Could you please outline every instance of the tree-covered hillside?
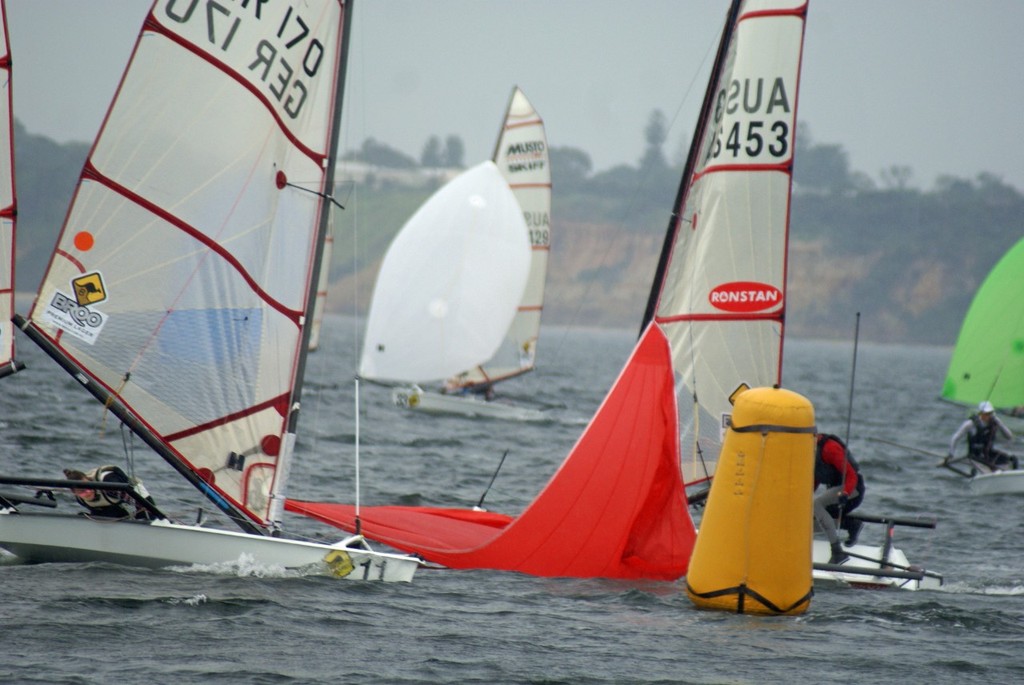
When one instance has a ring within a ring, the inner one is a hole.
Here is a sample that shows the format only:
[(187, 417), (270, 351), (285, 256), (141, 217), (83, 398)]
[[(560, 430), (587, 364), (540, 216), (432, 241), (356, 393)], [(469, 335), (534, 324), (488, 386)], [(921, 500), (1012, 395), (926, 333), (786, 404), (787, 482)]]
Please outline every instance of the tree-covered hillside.
[[(877, 181), (851, 167), (841, 145), (814, 143), (803, 121), (796, 160), (790, 247), (788, 329), (791, 336), (849, 338), (856, 312), (862, 312), (862, 336), (867, 340), (952, 344), (974, 292), (991, 267), (1024, 233), (1024, 195), (988, 173), (973, 179), (942, 177), (926, 190), (912, 185), (913, 169), (903, 166), (882, 170)], [(595, 172), (586, 151), (554, 145), (550, 150), (553, 176), (552, 247), (545, 315), (546, 323), (634, 327), (638, 324), (679, 183), (682, 162), (666, 160), (664, 118), (656, 111), (638, 138), (638, 163)], [(461, 140), (448, 136), (443, 145), (436, 135), (426, 142), (419, 162), (375, 140), (343, 155), (337, 195), (346, 209), (336, 217), (329, 309), (341, 312), (364, 308), (369, 299), (375, 274), (389, 241), (405, 221), (441, 182), (436, 163), (463, 165)], [(83, 144), (60, 145), (15, 125), (18, 202), (18, 290), (33, 291), (41, 278), (88, 148)]]

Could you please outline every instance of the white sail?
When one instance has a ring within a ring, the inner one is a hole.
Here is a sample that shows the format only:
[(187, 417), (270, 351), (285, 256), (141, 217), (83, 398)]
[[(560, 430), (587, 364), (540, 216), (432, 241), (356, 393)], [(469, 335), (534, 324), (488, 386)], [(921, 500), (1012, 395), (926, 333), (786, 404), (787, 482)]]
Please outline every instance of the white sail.
[(15, 347), (13, 322), (15, 284), (14, 280), (15, 236), (15, 195), (11, 64), (5, 3), (0, 2), (0, 19), (3, 25), (0, 29), (0, 107), (0, 377), (11, 374), (21, 366), (14, 361)]
[(215, 501), (265, 526), (272, 490), (281, 491), (286, 472), (285, 457), (295, 437), (286, 430), (301, 375), (305, 321), (325, 223), (321, 221), (335, 147), (335, 97), (340, 87), (344, 5), (338, 0), (307, 0), (302, 3), (205, 3), (157, 0), (140, 34), (132, 58), (86, 164), (62, 233), (30, 316), (31, 328), (90, 380), (94, 394), (106, 393), (150, 444)]
[(420, 382), (443, 379), (490, 358), (501, 343), (521, 301), (529, 273), (531, 255), (526, 224), (515, 197), (495, 163), (488, 161), (469, 169), (441, 188), (407, 221), (387, 251), (376, 282), (367, 325), (359, 374), (365, 378), (386, 381)]
[(466, 371), (449, 381), (449, 387), (486, 385), (531, 371), (534, 367), (542, 313), (551, 237), (551, 173), (548, 148), (543, 121), (521, 89), (514, 87), (494, 153), (493, 159), (508, 182), (522, 210), (528, 231), (532, 253), (529, 278), (517, 312), (497, 352), (485, 364)]
[(654, 318), (671, 341), (679, 401), (684, 477), (688, 484), (711, 477), (719, 453), (724, 426), (731, 412), (730, 395), (743, 384), (753, 387), (774, 385), (780, 381), (785, 307), (787, 250), (797, 100), (806, 7), (804, 0), (748, 0), (735, 6), (726, 26), (736, 26), (720, 50), (698, 125), (645, 319)]

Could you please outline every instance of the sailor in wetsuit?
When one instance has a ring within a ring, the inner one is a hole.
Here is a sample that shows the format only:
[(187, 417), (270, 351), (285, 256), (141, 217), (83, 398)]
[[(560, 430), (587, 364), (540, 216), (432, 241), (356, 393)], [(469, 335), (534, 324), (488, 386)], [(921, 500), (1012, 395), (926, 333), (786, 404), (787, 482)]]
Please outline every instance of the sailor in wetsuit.
[[(109, 491), (86, 487), (72, 489), (77, 501), (83, 506), (87, 508), (90, 515), (103, 518), (126, 518), (147, 519), (151, 518), (149, 512), (141, 507), (135, 507), (132, 513), (131, 498), (119, 491)], [(72, 469), (64, 469), (64, 475), (68, 480), (93, 481), (112, 483), (126, 483), (132, 485), (136, 492), (150, 502), (154, 502), (140, 481), (131, 479), (122, 469), (116, 466), (101, 466), (87, 473)]]
[(865, 484), (858, 465), (841, 439), (831, 434), (817, 434), (816, 439), (814, 486), (825, 485), (825, 490), (814, 498), (814, 514), (816, 520), (827, 536), (832, 550), (831, 563), (841, 563), (847, 556), (840, 547), (835, 521), (839, 520), (841, 528), (847, 532), (846, 546), (855, 544), (863, 524), (861, 519), (847, 516), (862, 503), (865, 490)]
[(1017, 457), (995, 448), (994, 444), (997, 436), (1001, 435), (1008, 441), (1013, 439), (1013, 434), (995, 414), (993, 405), (986, 400), (979, 404), (978, 411), (961, 424), (951, 439), (948, 455), (945, 464), (951, 462), (955, 457), (957, 444), (966, 436), (968, 448), (968, 458), (995, 471), (1008, 468), (1019, 469), (1019, 462)]

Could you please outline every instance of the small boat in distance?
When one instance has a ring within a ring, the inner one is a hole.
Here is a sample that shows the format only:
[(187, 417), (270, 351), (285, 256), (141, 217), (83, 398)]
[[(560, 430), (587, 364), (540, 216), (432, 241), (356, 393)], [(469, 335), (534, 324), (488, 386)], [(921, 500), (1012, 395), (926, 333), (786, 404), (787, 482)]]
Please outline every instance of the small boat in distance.
[[(384, 259), (370, 311), (360, 376), (394, 385), (391, 399), (400, 407), (421, 412), (455, 414), (519, 420), (544, 420), (547, 415), (542, 410), (495, 398), (495, 385), (534, 370), (543, 304), (551, 234), (551, 171), (543, 121), (520, 88), (514, 87), (491, 160), (511, 190), (523, 222), (513, 221), (528, 240), (529, 254), (525, 287), (505, 291), (506, 286), (486, 284), (520, 261), (518, 240), (491, 247), (490, 253), (469, 263), (459, 258), (461, 245), (479, 241), (496, 227), (448, 221), (444, 241), (439, 240), (437, 227), (447, 214), (417, 212), (403, 227)], [(478, 191), (463, 178), (471, 169), (447, 184), (426, 202), (423, 209), (441, 202), (459, 203)], [(460, 355), (464, 365), (438, 377), (438, 358), (450, 359)], [(435, 304), (442, 298), (453, 312), (438, 318)], [(444, 336), (422, 337), (422, 333), (443, 324)], [(475, 310), (472, 320), (454, 317), (455, 310), (468, 312)], [(399, 370), (395, 352), (400, 344), (404, 356)], [(412, 249), (413, 235), (423, 235)], [(399, 290), (401, 303), (389, 295)], [(452, 188), (458, 182), (460, 196)], [(425, 381), (438, 384), (433, 390)]]
[[(949, 364), (941, 392), (941, 399), (965, 406), (976, 407), (982, 402), (989, 401), (1001, 415), (1016, 415), (1024, 413), (1024, 239), (1020, 239), (1000, 258), (979, 287), (964, 318)], [(939, 465), (967, 478), (971, 493), (984, 495), (1024, 493), (1024, 468), (998, 470), (962, 455), (951, 460), (944, 460)]]

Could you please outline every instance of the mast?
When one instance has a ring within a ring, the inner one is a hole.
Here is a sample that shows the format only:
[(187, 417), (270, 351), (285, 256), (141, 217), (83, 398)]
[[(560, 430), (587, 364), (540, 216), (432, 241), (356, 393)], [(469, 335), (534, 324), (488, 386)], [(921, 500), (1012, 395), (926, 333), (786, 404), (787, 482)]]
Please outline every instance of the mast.
[(325, 267), (323, 260), (327, 236), (330, 228), (331, 203), (334, 191), (335, 166), (340, 129), (354, 0), (339, 0), (342, 6), (343, 26), (341, 38), (341, 53), (339, 57), (327, 150), (326, 165), (323, 187), (320, 196), (320, 213), (306, 301), (306, 307), (288, 414), (288, 421), (277, 474), (271, 494), (271, 504), (269, 518), (276, 527), (284, 509), (284, 491), (296, 440), (302, 389), (317, 303), (320, 283), (320, 271)]
[[(341, 54), (339, 59), (332, 113), (332, 120), (327, 148), (327, 153), (323, 193), (321, 197), (319, 222), (307, 299), (307, 312), (302, 332), (302, 339), (296, 369), (296, 376), (293, 386), (293, 399), (297, 402), (301, 394), (312, 326), (314, 310), (319, 286), (320, 274), (325, 246), (330, 224), (330, 199), (334, 192), (335, 166), (340, 129), (354, 0), (342, 0), (344, 24), (341, 39)], [(289, 423), (289, 432), (295, 432), (298, 410), (292, 412)]]

